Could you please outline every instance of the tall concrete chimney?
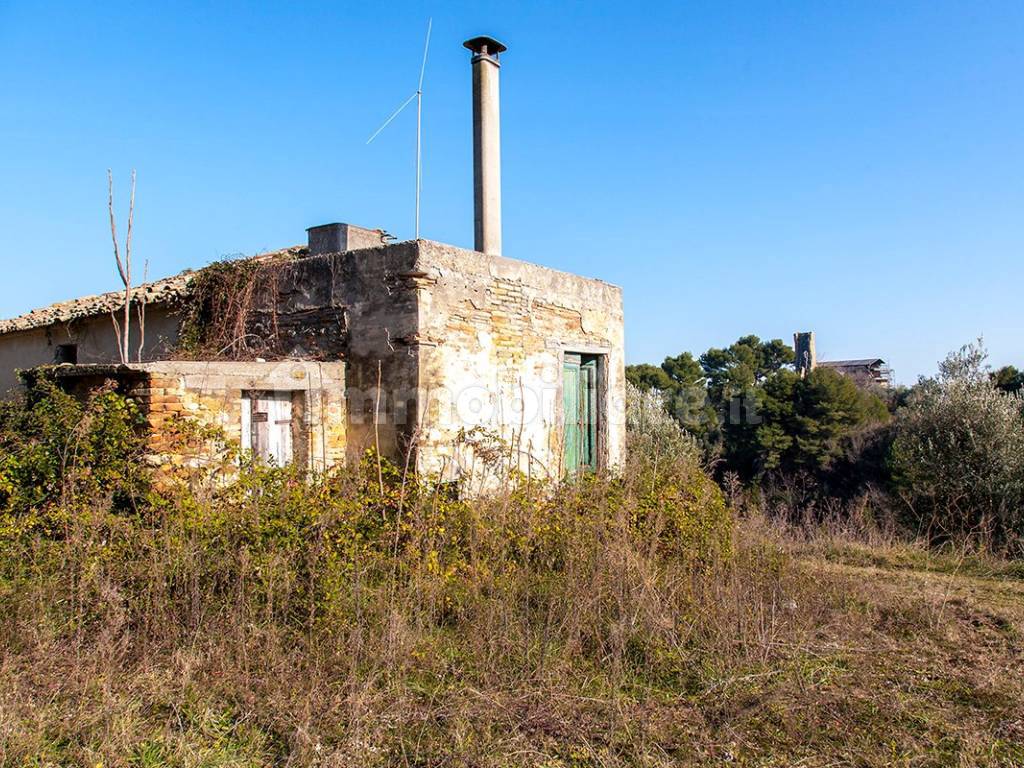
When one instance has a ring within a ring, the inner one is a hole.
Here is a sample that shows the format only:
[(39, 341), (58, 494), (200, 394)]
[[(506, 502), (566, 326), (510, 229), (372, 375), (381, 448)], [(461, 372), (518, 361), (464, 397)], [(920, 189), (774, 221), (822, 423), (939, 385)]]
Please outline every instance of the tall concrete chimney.
[(475, 250), (493, 255), (501, 255), (500, 131), (499, 108), (499, 54), (507, 50), (506, 46), (490, 37), (482, 36), (465, 41), (464, 46), (472, 52), (474, 163), (474, 210)]

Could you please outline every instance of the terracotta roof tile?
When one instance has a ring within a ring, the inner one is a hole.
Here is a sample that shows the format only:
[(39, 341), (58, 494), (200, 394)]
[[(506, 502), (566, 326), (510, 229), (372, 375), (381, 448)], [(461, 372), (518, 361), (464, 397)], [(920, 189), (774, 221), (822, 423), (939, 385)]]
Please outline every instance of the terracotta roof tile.
[[(83, 318), (105, 314), (123, 307), (124, 291), (120, 290), (93, 296), (86, 296), (52, 304), (42, 308), (35, 309), (16, 317), (0, 321), (0, 335), (33, 329)], [(144, 297), (146, 305), (173, 303), (189, 295), (191, 282), (197, 271), (187, 270), (178, 274), (133, 287), (132, 302)], [(248, 257), (260, 260), (285, 257), (296, 258), (307, 253), (303, 245), (288, 248)]]

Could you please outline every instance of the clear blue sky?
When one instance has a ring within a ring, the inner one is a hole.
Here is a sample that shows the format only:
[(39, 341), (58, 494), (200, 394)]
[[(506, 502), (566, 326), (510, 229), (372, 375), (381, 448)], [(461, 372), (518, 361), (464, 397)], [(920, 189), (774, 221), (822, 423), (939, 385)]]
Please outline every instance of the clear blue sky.
[(629, 362), (660, 361), (665, 355), (723, 345), (746, 333), (791, 340), (792, 331), (814, 329), (822, 358), (882, 356), (905, 383), (931, 371), (945, 352), (984, 333), (994, 364), (1024, 364), (1024, 225), (1024, 2), (772, 2), (375, 4), (371, 3), (45, 3), (0, 1), (0, 316), (10, 316), (49, 302), (116, 288), (106, 217), (106, 168), (114, 168), (122, 205), (131, 167), (138, 168), (136, 260), (149, 259), (151, 276), (165, 275), (231, 254), (247, 254), (303, 242), (307, 226), (339, 219), (412, 237), (414, 114), (409, 109), (367, 148), (366, 138), (415, 87), (427, 17), (434, 21), (425, 95), (423, 237), (472, 246), (470, 72), (464, 38), (487, 33), (509, 44), (502, 72), (504, 247), (509, 256), (602, 278), (625, 287)]

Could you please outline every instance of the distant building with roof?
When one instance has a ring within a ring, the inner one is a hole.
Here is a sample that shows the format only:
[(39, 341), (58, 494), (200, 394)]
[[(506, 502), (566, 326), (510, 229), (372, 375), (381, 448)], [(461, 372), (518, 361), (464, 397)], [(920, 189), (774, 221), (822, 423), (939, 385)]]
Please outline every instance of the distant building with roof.
[(794, 347), (796, 355), (795, 368), (802, 377), (817, 367), (830, 368), (862, 385), (876, 385), (887, 389), (893, 385), (893, 371), (881, 357), (825, 361), (817, 360), (814, 332), (799, 332), (794, 334)]
[(865, 358), (849, 360), (823, 361), (816, 364), (820, 367), (833, 369), (845, 376), (851, 377), (861, 383), (872, 383), (887, 388), (892, 386), (892, 371), (882, 358)]

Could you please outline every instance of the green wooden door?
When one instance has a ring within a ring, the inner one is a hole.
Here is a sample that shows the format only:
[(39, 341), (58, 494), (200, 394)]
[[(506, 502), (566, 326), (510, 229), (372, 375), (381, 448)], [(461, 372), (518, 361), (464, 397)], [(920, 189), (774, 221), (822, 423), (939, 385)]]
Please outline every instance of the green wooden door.
[(581, 469), (597, 470), (598, 460), (598, 415), (597, 410), (598, 360), (597, 356), (566, 353), (564, 358), (563, 375), (564, 441), (563, 459), (566, 475), (574, 475)]
[(570, 475), (575, 473), (579, 465), (581, 440), (579, 420), (580, 400), (580, 363), (578, 354), (571, 356), (567, 354), (565, 358), (563, 378), (564, 432), (564, 442), (563, 461), (566, 474)]

